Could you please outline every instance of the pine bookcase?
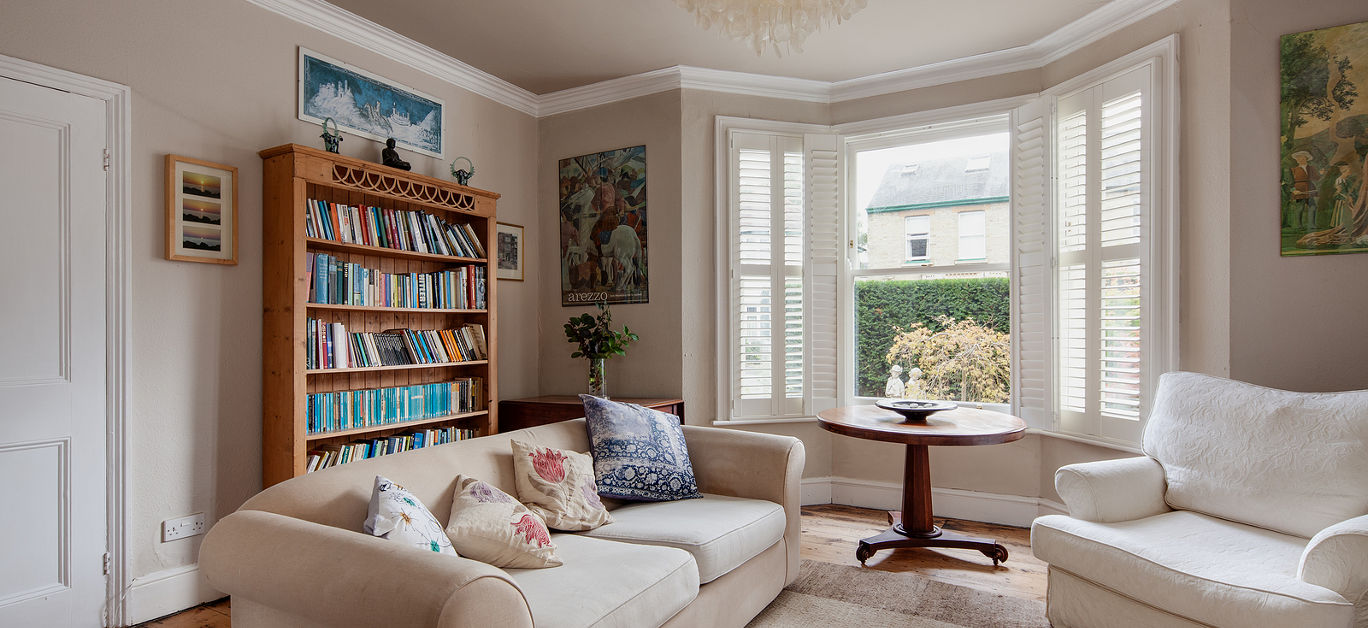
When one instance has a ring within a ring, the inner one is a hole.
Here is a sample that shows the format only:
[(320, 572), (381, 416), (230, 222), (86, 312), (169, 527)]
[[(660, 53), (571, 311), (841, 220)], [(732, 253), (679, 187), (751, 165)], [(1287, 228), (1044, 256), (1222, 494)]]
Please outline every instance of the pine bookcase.
[[(477, 436), (497, 433), (497, 386), (496, 271), (493, 258), (498, 194), (294, 144), (259, 151), (263, 161), (263, 480), (266, 487), (306, 473), (308, 452), (322, 447), (405, 433), (415, 428), (452, 427), (474, 430)], [(465, 266), (485, 267), (486, 308), (480, 309), (443, 309), (313, 304), (308, 301), (307, 261), (309, 252), (327, 254), (388, 273), (425, 273)], [(489, 359), (456, 363), (315, 370), (306, 369), (309, 318), (344, 324), (349, 332), (375, 332), (398, 328), (421, 330), (458, 328), (466, 324), (483, 324)], [(451, 222), (469, 224), (481, 238), (487, 257), (475, 259), (406, 251), (308, 237), (306, 231), (307, 200), (311, 199), (356, 206), (427, 212)], [(445, 382), (474, 376), (483, 379), (481, 406), (474, 411), (383, 425), (312, 434), (307, 429), (307, 396), (312, 393), (357, 390)]]

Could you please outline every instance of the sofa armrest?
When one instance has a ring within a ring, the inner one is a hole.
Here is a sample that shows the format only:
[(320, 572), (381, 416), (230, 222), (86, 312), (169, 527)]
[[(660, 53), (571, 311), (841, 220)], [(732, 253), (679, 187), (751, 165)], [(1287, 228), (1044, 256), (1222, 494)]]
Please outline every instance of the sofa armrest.
[(1142, 456), (1129, 458), (1065, 465), (1058, 469), (1055, 475), (1056, 490), (1069, 508), (1070, 516), (1082, 520), (1105, 523), (1133, 520), (1155, 515), (1171, 510), (1164, 501), (1165, 477), (1161, 465), (1153, 458)]
[(481, 562), (408, 548), (373, 536), (264, 511), (243, 510), (223, 518), (210, 531), (201, 545), (199, 565), (209, 584), (226, 593), (330, 626), (533, 626), (530, 609), (518, 586), (502, 570)]
[(1316, 534), (1304, 549), (1298, 568), (1298, 578), (1305, 582), (1333, 590), (1353, 604), (1368, 595), (1368, 565), (1363, 558), (1368, 555), (1368, 515), (1363, 515), (1331, 526)]
[(801, 478), (805, 463), (805, 449), (802, 441), (792, 437), (721, 428), (683, 425), (683, 429), (695, 477), (701, 492), (772, 501), (784, 507), (787, 523), (784, 536), (788, 558), (786, 585), (797, 578), (800, 560), (799, 553), (801, 529)]

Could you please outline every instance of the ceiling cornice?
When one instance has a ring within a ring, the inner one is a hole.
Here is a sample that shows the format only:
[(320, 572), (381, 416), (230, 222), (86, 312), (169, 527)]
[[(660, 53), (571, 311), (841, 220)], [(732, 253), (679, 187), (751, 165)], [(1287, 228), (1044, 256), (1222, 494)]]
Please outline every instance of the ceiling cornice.
[(519, 111), (539, 117), (588, 108), (675, 89), (690, 89), (812, 102), (835, 103), (990, 76), (1040, 68), (1174, 4), (1178, 0), (1114, 0), (1028, 45), (837, 82), (821, 81), (684, 66), (676, 66), (539, 95), (519, 87), (323, 0), (246, 0), (251, 3), (350, 42)]

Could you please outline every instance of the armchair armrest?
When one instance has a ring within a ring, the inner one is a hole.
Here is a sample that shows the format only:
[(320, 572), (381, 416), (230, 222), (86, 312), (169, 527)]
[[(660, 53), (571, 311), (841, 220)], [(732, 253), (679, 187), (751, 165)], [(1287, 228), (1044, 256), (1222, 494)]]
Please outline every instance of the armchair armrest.
[(201, 547), (199, 566), (210, 584), (223, 592), (329, 626), (532, 626), (531, 611), (519, 588), (504, 571), (477, 561), (410, 549), (380, 538), (265, 511), (244, 510), (225, 517), (210, 530)]
[(801, 478), (805, 463), (805, 449), (801, 440), (791, 437), (720, 428), (684, 425), (683, 429), (693, 469), (700, 491), (730, 496), (768, 500), (779, 504), (784, 508), (787, 524), (784, 535), (788, 559), (786, 585), (798, 577), (801, 524)]
[(1331, 526), (1316, 534), (1304, 549), (1298, 568), (1298, 578), (1305, 582), (1333, 590), (1352, 603), (1359, 602), (1368, 592), (1368, 564), (1364, 560), (1368, 553), (1368, 515), (1363, 515)]
[(1164, 500), (1165, 481), (1162, 466), (1151, 457), (1137, 457), (1067, 465), (1058, 469), (1055, 475), (1056, 490), (1069, 508), (1070, 517), (1101, 523), (1134, 520), (1170, 511)]

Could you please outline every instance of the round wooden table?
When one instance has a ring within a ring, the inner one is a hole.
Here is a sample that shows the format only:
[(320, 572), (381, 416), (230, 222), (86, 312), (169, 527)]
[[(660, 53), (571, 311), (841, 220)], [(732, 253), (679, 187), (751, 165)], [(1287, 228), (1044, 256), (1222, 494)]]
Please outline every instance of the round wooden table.
[(963, 446), (1000, 444), (1018, 440), (1024, 436), (1026, 427), (1022, 419), (1003, 413), (962, 407), (957, 409), (934, 413), (922, 422), (905, 422), (900, 414), (871, 405), (862, 405), (829, 409), (818, 413), (819, 424), (828, 431), (847, 436), (906, 445), (902, 508), (901, 513), (890, 513), (891, 528), (881, 534), (861, 540), (855, 556), (862, 564), (878, 550), (902, 547), (945, 547), (977, 550), (993, 560), (995, 566), (1009, 557), (1006, 548), (991, 539), (966, 536), (934, 526), (932, 518), (932, 496), (929, 469), (928, 446)]

